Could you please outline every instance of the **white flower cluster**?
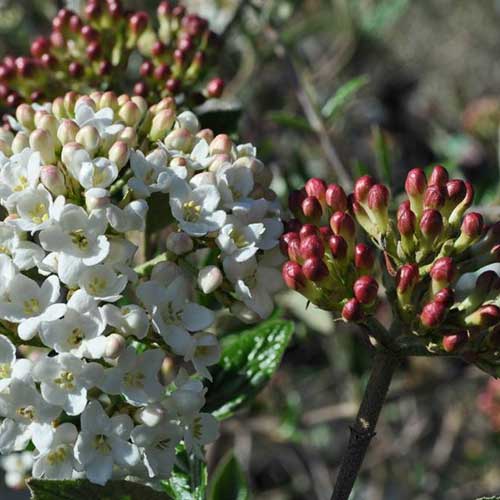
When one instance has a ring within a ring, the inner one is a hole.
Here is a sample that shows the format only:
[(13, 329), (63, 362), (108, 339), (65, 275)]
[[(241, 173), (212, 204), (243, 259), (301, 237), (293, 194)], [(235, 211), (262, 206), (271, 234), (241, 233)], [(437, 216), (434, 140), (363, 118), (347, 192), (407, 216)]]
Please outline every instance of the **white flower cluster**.
[[(81, 96), (71, 93), (44, 106), (21, 105), (10, 125), (16, 133), (0, 131), (0, 201), (7, 214), (0, 226), (0, 454), (17, 454), (33, 444), (33, 477), (51, 479), (83, 477), (102, 485), (113, 476), (156, 479), (167, 478), (173, 467), (177, 445), (182, 442), (188, 452), (201, 453), (201, 447), (217, 438), (217, 423), (213, 416), (201, 411), (205, 403), (203, 378), (211, 378), (207, 367), (217, 362), (221, 352), (213, 327), (216, 310), (226, 306), (243, 319), (254, 320), (268, 316), (273, 310), (272, 294), (281, 287), (280, 256), (276, 248), (282, 229), (279, 207), (269, 186), (272, 177), (249, 145), (235, 146), (226, 134), (216, 136), (208, 129), (201, 130), (196, 115), (187, 111), (176, 116), (174, 102), (167, 98), (149, 109), (143, 99), (104, 93)], [(155, 215), (166, 228), (165, 251), (154, 266), (144, 266), (139, 273), (134, 270), (136, 247), (127, 236), (130, 231), (144, 231), (149, 202), (156, 197), (165, 203)]]

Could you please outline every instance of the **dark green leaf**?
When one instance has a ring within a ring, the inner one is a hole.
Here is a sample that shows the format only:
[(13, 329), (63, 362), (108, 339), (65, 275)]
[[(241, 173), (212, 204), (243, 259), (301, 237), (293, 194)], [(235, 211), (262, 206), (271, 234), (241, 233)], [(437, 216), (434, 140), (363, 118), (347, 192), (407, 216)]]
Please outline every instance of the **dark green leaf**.
[(93, 484), (86, 480), (58, 481), (54, 481), (31, 479), (28, 484), (33, 500), (82, 500), (86, 499), (113, 500), (169, 500), (171, 497), (164, 493), (158, 492), (146, 486), (140, 484), (127, 481), (110, 481), (104, 487)]
[(223, 459), (215, 471), (210, 486), (208, 500), (248, 500), (250, 496), (246, 478), (235, 456), (230, 452)]
[(222, 340), (222, 354), (220, 363), (212, 370), (213, 381), (208, 388), (206, 409), (220, 419), (227, 418), (240, 408), (252, 400), (268, 382), (279, 366), (283, 355), (293, 333), (293, 323), (285, 320), (269, 320), (253, 328), (236, 334), (231, 334)]
[(207, 101), (202, 105), (196, 108), (195, 111), (200, 121), (202, 128), (211, 128), (216, 134), (221, 133), (231, 134), (237, 132), (238, 123), (242, 113), (241, 105), (238, 103), (222, 101), (217, 99), (212, 99)]
[[(197, 458), (193, 457), (189, 457), (184, 453), (177, 457), (183, 464), (185, 471), (176, 466), (168, 481), (162, 481), (164, 489), (174, 500), (205, 500), (206, 496), (207, 474), (206, 464)], [(189, 468), (189, 474), (187, 471)]]
[(313, 131), (311, 127), (306, 119), (300, 116), (295, 115), (285, 112), (277, 111), (269, 113), (270, 119), (275, 123), (281, 126), (287, 127), (301, 132), (311, 132)]
[(351, 80), (339, 87), (335, 93), (335, 94), (330, 97), (322, 108), (322, 115), (329, 120), (334, 120), (348, 104), (350, 104), (358, 91), (366, 85), (370, 81), (366, 75), (362, 75)]

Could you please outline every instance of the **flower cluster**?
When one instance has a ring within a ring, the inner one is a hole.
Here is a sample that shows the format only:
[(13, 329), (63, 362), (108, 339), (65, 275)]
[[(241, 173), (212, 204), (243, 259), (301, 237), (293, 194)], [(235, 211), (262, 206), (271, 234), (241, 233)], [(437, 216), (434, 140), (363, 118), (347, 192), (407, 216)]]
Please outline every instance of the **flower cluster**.
[[(400, 204), (394, 218), (390, 211), (390, 194), (388, 188), (366, 175), (355, 182), (353, 193), (348, 196), (336, 185), (327, 186), (322, 180), (311, 179), (303, 190), (293, 194), (289, 205), (300, 221), (320, 224), (325, 215), (330, 218), (330, 225), (317, 228), (307, 224), (282, 237), (282, 247), (291, 260), (282, 270), (287, 285), (298, 290), (323, 308), (339, 311), (339, 305), (345, 304), (341, 314), (348, 320), (362, 321), (375, 299), (378, 288), (373, 269), (374, 255), (362, 244), (354, 246), (355, 231), (354, 218), (365, 234), (382, 253), (385, 291), (393, 309), (394, 319), (405, 332), (402, 337), (414, 334), (429, 352), (458, 354), (489, 372), (498, 373), (500, 361), (500, 277), (493, 271), (487, 270), (478, 275), (474, 290), (465, 292), (456, 287), (463, 274), (477, 271), (500, 260), (500, 222), (486, 227), (481, 214), (466, 211), (473, 203), (473, 187), (469, 182), (450, 178), (443, 166), (435, 166), (427, 180), (423, 170), (416, 168), (408, 173), (405, 188), (408, 198)], [(340, 255), (351, 262), (351, 266), (341, 265), (337, 256), (338, 248), (342, 249)], [(360, 314), (360, 304), (368, 309)]]
[[(182, 5), (174, 5), (168, 1), (161, 2), (158, 8), (156, 23), (152, 21), (145, 11), (125, 11), (120, 0), (88, 0), (84, 6), (81, 14), (62, 8), (52, 21), (52, 31), (49, 37), (38, 37), (31, 43), (31, 57), (5, 57), (0, 65), (0, 104), (12, 109), (21, 102), (37, 102), (42, 98), (53, 99), (63, 91), (89, 92), (93, 90), (129, 90), (145, 98), (151, 103), (169, 95), (183, 95), (188, 105), (199, 104), (209, 97), (220, 97), (224, 84), (220, 78), (214, 78), (207, 83), (206, 78), (217, 41), (206, 20), (196, 15), (188, 14)], [(142, 63), (131, 62), (131, 56), (134, 52), (140, 56)], [(135, 73), (124, 79), (126, 71)]]
[[(0, 147), (0, 201), (7, 214), (0, 227), (0, 454), (17, 453), (33, 445), (33, 477), (55, 479), (83, 476), (102, 485), (113, 475), (154, 480), (169, 477), (179, 443), (198, 456), (202, 446), (218, 437), (215, 417), (201, 411), (205, 403), (203, 378), (211, 378), (207, 367), (217, 362), (221, 351), (213, 328), (216, 310), (227, 306), (246, 320), (268, 316), (273, 309), (272, 294), (280, 285), (278, 239), (282, 231), (279, 207), (269, 186), (271, 177), (250, 144), (236, 145), (227, 137), (201, 128), (197, 118), (190, 110), (177, 115), (172, 97), (149, 107), (143, 97), (96, 92), (84, 97), (71, 92), (45, 105), (20, 105), (9, 122), (15, 133), (2, 129)], [(147, 264), (134, 268), (135, 247), (128, 235), (144, 231), (149, 204), (154, 198), (163, 202), (155, 216), (167, 228), (166, 252)]]
[(356, 232), (355, 221), (348, 211), (348, 198), (342, 187), (336, 184), (327, 185), (322, 179), (313, 178), (308, 181), (303, 189), (292, 192), (289, 199), (289, 206), (296, 218), (287, 222), (288, 230), (280, 239), (280, 247), (283, 253), (289, 260), (282, 268), (283, 279), (289, 287), (299, 291), (310, 301), (322, 308), (340, 313), (347, 320), (352, 321), (359, 320), (367, 314), (373, 313), (376, 304), (379, 285), (372, 275), (375, 267), (375, 255), (374, 248), (362, 242), (356, 243)]

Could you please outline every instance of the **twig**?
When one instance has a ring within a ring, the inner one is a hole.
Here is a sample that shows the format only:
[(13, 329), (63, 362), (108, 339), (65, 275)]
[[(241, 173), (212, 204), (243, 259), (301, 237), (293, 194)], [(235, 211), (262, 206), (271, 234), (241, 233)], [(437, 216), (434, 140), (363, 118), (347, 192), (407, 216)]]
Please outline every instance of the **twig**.
[(337, 478), (333, 493), (332, 500), (348, 500), (369, 445), (375, 433), (376, 425), (394, 373), (399, 363), (399, 358), (389, 351), (381, 350), (376, 353), (372, 370), (356, 419), (351, 429), (351, 433), (347, 449), (344, 455)]

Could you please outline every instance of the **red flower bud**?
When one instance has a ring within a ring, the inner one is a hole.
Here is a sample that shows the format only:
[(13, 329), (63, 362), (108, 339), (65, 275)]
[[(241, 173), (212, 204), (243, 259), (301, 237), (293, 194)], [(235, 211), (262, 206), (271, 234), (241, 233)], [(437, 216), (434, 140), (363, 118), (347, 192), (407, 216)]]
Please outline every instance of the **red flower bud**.
[(338, 260), (343, 260), (347, 255), (348, 246), (345, 240), (342, 236), (333, 235), (328, 239), (328, 244), (333, 257)]
[(138, 82), (134, 85), (133, 90), (134, 94), (142, 97), (146, 97), (148, 93), (148, 87), (146, 83), (144, 82)]
[(300, 251), (303, 258), (307, 259), (312, 257), (321, 258), (323, 257), (325, 251), (323, 242), (321, 238), (317, 235), (311, 235), (301, 240), (300, 247)]
[(297, 262), (302, 262), (303, 260), (300, 248), (300, 239), (295, 239), (291, 238), (288, 242), (287, 248), (288, 250), (288, 256), (290, 260)]
[(88, 19), (93, 20), (97, 19), (101, 14), (102, 12), (100, 4), (96, 3), (88, 3), (85, 7), (84, 11), (85, 15)]
[(225, 87), (225, 83), (223, 79), (216, 77), (209, 81), (209, 82), (206, 87), (206, 92), (209, 98), (220, 98), (223, 92)]
[(449, 353), (456, 351), (468, 341), (468, 335), (466, 331), (462, 330), (451, 334), (447, 334), (443, 337), (442, 344), (445, 351)]
[(472, 212), (465, 215), (462, 222), (461, 230), (464, 234), (470, 238), (477, 238), (481, 236), (483, 232), (484, 228), (484, 222), (483, 218), (481, 214), (474, 212)]
[(101, 45), (99, 41), (92, 41), (94, 42), (90, 42), (86, 49), (86, 53), (89, 60), (93, 61), (99, 58), (99, 57), (101, 53)]
[(451, 306), (454, 302), (454, 293), (452, 289), (450, 288), (444, 288), (440, 290), (434, 295), (434, 301), (443, 304), (446, 308), (450, 308)]
[(310, 178), (306, 183), (304, 187), (306, 192), (308, 196), (317, 198), (319, 201), (323, 201), (325, 199), (325, 195), (327, 187), (325, 181), (319, 178)]
[(149, 21), (149, 17), (147, 13), (143, 11), (138, 11), (131, 16), (129, 20), (129, 25), (133, 33), (137, 35), (141, 34), (147, 27)]
[(396, 284), (398, 293), (403, 294), (408, 291), (413, 289), (419, 280), (419, 270), (417, 264), (405, 264), (399, 268), (396, 277)]
[(375, 181), (370, 175), (366, 175), (361, 177), (355, 182), (354, 189), (354, 195), (355, 201), (362, 204), (366, 202), (370, 189), (375, 185)]
[(397, 222), (398, 231), (399, 231), (401, 235), (410, 236), (414, 234), (416, 225), (416, 216), (409, 208), (404, 210), (400, 210)]
[(438, 165), (434, 167), (432, 172), (430, 176), (428, 184), (431, 185), (445, 186), (449, 179), (449, 176), (447, 171), (442, 165)]
[(50, 69), (54, 68), (57, 64), (57, 60), (56, 57), (49, 53), (45, 53), (47, 54), (43, 54), (40, 58), (40, 61), (41, 65), (45, 68)]
[(437, 210), (431, 209), (427, 209), (423, 212), (421, 220), (419, 225), (423, 235), (429, 239), (434, 239), (442, 232), (443, 226), (443, 222), (441, 214)]
[(367, 199), (369, 208), (374, 211), (378, 211), (387, 210), (388, 206), (389, 198), (389, 192), (388, 188), (384, 185), (380, 184), (376, 184), (369, 190)]
[(453, 281), (456, 273), (456, 267), (452, 258), (450, 257), (443, 257), (436, 260), (433, 264), (430, 271), (430, 275), (432, 279), (442, 284), (445, 286)]
[(165, 52), (166, 48), (165, 44), (158, 40), (153, 45), (151, 49), (151, 52), (154, 57), (158, 57), (162, 55)]
[(291, 191), (288, 197), (288, 206), (292, 213), (296, 215), (301, 213), (301, 207), (302, 203), (307, 196), (305, 189), (301, 188), (303, 189)]
[(301, 239), (305, 239), (307, 237), (311, 235), (318, 235), (318, 227), (313, 224), (305, 224), (303, 225), (302, 225), (299, 231), (299, 235)]
[(140, 75), (143, 77), (152, 76), (152, 75), (154, 71), (154, 64), (150, 61), (146, 60), (141, 64), (140, 69)]
[(354, 321), (352, 322), (358, 321), (362, 318), (363, 314), (362, 307), (361, 303), (355, 298), (351, 298), (343, 307), (342, 312), (342, 317), (347, 321)]
[(371, 276), (365, 275), (357, 279), (353, 286), (353, 290), (355, 297), (360, 303), (365, 304), (371, 304), (376, 300), (378, 292), (378, 284), (376, 280)]
[(353, 240), (355, 233), (355, 224), (353, 219), (348, 213), (339, 211), (334, 213), (330, 219), (330, 226), (332, 230), (335, 234), (343, 236), (347, 240)]
[(90, 42), (95, 41), (99, 39), (99, 33), (96, 29), (89, 25), (84, 25), (81, 29), (81, 34), (82, 36), (86, 42)]
[(70, 31), (73, 33), (80, 33), (82, 28), (82, 21), (79, 16), (75, 14), (71, 16), (68, 23)]
[(457, 179), (452, 179), (446, 183), (446, 191), (448, 199), (455, 205), (461, 202), (464, 198), (466, 194), (466, 187), (464, 181)]
[(303, 201), (301, 205), (302, 211), (305, 217), (313, 219), (317, 219), (321, 218), (322, 214), (322, 208), (320, 203), (317, 198), (311, 196), (307, 196)]
[(160, 64), (154, 68), (153, 74), (154, 78), (160, 81), (167, 79), (167, 77), (171, 74), (171, 70), (169, 65), (165, 63)]
[(313, 257), (305, 260), (302, 267), (303, 272), (307, 279), (314, 282), (319, 282), (326, 278), (329, 274), (328, 268), (325, 263), (321, 258)]
[(336, 184), (331, 184), (327, 187), (325, 195), (326, 203), (334, 212), (339, 211), (347, 211), (347, 197), (345, 192), (342, 187)]
[(107, 60), (104, 60), (99, 63), (99, 67), (98, 71), (100, 76), (108, 75), (110, 74), (113, 68), (111, 62)]
[(419, 168), (414, 168), (408, 172), (407, 177), (405, 183), (405, 190), (409, 197), (418, 197), (422, 196), (427, 186), (426, 176), (423, 170)]
[(485, 327), (489, 327), (494, 325), (500, 321), (500, 307), (493, 304), (489, 304), (480, 308), (477, 312), (479, 313), (480, 319), (478, 326)]
[(175, 94), (179, 92), (181, 88), (181, 82), (179, 79), (175, 78), (170, 78), (165, 82), (165, 87), (171, 94)]
[(356, 268), (361, 270), (368, 271), (372, 271), (375, 261), (375, 253), (372, 247), (370, 247), (362, 243), (356, 244), (354, 255), (354, 260)]
[(19, 57), (15, 59), (15, 64), (18, 75), (24, 78), (32, 76), (35, 70), (35, 65), (33, 61), (25, 57)]
[(172, 13), (173, 16), (176, 17), (180, 18), (184, 16), (186, 11), (185, 7), (181, 5), (177, 5), (177, 6), (173, 8)]
[(288, 249), (290, 241), (295, 240), (299, 241), (300, 244), (300, 238), (298, 233), (294, 232), (288, 232), (283, 234), (282, 234), (279, 241), (279, 246), (281, 251), (283, 255), (288, 256)]
[(72, 61), (69, 65), (68, 67), (68, 71), (71, 77), (75, 78), (79, 77), (83, 75), (84, 69), (82, 64), (76, 61)]
[(164, 0), (158, 5), (157, 12), (158, 16), (163, 17), (161, 16), (166, 16), (170, 15), (172, 10), (172, 6), (170, 2), (166, 0)]
[(329, 239), (333, 234), (329, 226), (322, 226), (319, 228), (319, 232), (320, 236), (325, 243), (327, 243)]
[(282, 276), (285, 283), (288, 287), (295, 290), (299, 290), (303, 289), (306, 285), (307, 281), (305, 276), (300, 265), (296, 262), (288, 261), (283, 265), (282, 270)]
[(444, 206), (446, 198), (445, 197), (445, 191), (443, 187), (439, 185), (429, 185), (426, 190), (424, 194), (424, 208), (438, 209)]
[(447, 311), (447, 307), (443, 303), (435, 301), (432, 301), (424, 306), (421, 313), (420, 318), (423, 325), (429, 328), (434, 328), (438, 326), (444, 319)]
[(37, 58), (41, 57), (44, 53), (48, 52), (50, 48), (50, 42), (47, 38), (43, 37), (37, 37), (32, 43), (30, 49), (32, 56)]

